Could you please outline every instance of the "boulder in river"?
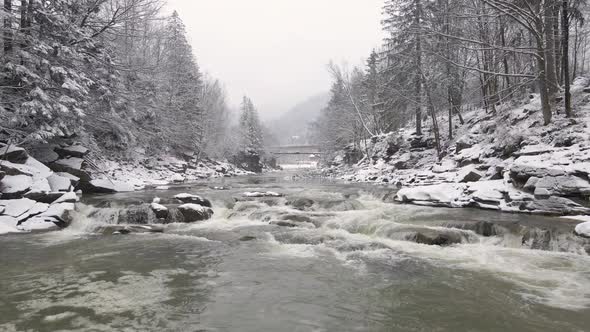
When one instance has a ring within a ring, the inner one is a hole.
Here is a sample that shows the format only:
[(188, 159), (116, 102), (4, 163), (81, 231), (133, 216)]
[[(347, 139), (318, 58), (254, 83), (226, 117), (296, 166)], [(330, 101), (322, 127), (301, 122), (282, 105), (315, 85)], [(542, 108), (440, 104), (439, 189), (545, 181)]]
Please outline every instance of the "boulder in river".
[(173, 207), (172, 208), (168, 208), (168, 212), (165, 221), (166, 224), (177, 223), (183, 223), (185, 222), (185, 218), (183, 214), (179, 209), (180, 208)]
[(148, 225), (110, 225), (100, 228), (98, 231), (104, 235), (124, 235), (138, 233), (163, 233), (165, 229), (160, 226)]
[(585, 222), (577, 225), (576, 225), (574, 233), (578, 236), (586, 238), (590, 238), (590, 222)]
[(406, 235), (406, 240), (414, 242), (421, 244), (441, 246), (446, 246), (463, 243), (466, 240), (464, 235), (464, 231), (456, 230), (448, 229), (450, 230), (445, 230), (423, 229)]
[(304, 211), (309, 209), (314, 205), (314, 201), (308, 198), (298, 198), (287, 201), (287, 205), (291, 206), (295, 209)]
[(188, 203), (190, 204), (185, 204), (178, 207), (178, 208), (184, 217), (184, 222), (190, 223), (191, 222), (202, 221), (207, 220), (211, 218), (213, 214), (213, 209), (197, 204)]
[(156, 215), (157, 218), (160, 219), (165, 219), (168, 215), (168, 208), (158, 203), (154, 202), (150, 204), (151, 209), (153, 210)]
[(184, 203), (191, 203), (200, 205), (206, 207), (212, 207), (212, 204), (209, 200), (197, 195), (187, 194), (188, 193), (183, 193), (181, 194), (175, 195), (174, 198)]
[(152, 209), (149, 204), (138, 205), (130, 206), (120, 211), (117, 223), (120, 224), (133, 224), (144, 225), (157, 223), (157, 219), (156, 215)]

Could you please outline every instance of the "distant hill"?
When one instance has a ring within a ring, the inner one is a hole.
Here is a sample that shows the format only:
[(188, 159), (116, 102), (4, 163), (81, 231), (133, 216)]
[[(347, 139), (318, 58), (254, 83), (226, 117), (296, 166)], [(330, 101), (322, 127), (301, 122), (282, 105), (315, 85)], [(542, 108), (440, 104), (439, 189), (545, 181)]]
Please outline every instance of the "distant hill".
[(283, 145), (304, 144), (308, 143), (309, 131), (309, 124), (317, 119), (321, 110), (327, 106), (330, 96), (329, 92), (316, 95), (296, 105), (291, 109), (274, 120), (269, 121), (270, 129), (277, 144)]

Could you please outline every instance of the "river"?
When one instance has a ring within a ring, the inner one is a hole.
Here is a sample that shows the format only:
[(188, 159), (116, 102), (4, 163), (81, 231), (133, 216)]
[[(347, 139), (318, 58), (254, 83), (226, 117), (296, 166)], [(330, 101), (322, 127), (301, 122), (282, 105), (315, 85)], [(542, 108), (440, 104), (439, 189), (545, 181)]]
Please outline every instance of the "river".
[[(301, 179), (285, 173), (222, 180), (132, 193), (86, 197), (70, 228), (53, 233), (3, 236), (0, 240), (0, 331), (590, 331), (590, 257), (568, 239), (573, 224), (562, 219), (498, 213), (483, 210), (429, 208), (386, 203), (380, 199), (390, 189)], [(102, 235), (97, 230), (111, 222), (106, 213), (158, 197), (164, 202), (183, 192), (198, 194), (213, 200), (215, 215), (210, 221), (193, 224), (170, 224), (159, 234)], [(519, 227), (547, 227), (553, 227), (551, 250), (532, 250), (513, 230)], [(462, 243), (445, 246), (417, 244), (415, 233), (450, 232)], [(282, 193), (287, 197), (234, 202), (244, 191), (272, 191)], [(491, 223), (498, 229), (487, 236), (469, 229), (448, 228), (454, 225), (487, 225)], [(301, 212), (286, 203), (297, 198), (305, 207)], [(224, 185), (230, 190), (215, 190), (208, 187)]]

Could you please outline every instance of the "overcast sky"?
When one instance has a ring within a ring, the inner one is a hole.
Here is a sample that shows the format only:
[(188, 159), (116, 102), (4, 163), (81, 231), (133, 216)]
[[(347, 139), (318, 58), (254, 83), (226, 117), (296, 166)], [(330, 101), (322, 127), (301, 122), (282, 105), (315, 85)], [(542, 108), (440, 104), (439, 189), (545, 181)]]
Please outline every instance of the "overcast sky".
[(382, 0), (168, 0), (170, 8), (177, 10), (186, 25), (188, 36), (202, 70), (221, 80), (227, 88), (232, 106), (238, 106), (243, 95), (249, 95), (265, 118), (272, 117), (287, 110), (308, 97), (329, 90), (331, 81), (325, 67), (330, 60), (340, 63), (358, 64), (365, 59), (372, 49), (379, 47), (383, 35), (380, 27)]

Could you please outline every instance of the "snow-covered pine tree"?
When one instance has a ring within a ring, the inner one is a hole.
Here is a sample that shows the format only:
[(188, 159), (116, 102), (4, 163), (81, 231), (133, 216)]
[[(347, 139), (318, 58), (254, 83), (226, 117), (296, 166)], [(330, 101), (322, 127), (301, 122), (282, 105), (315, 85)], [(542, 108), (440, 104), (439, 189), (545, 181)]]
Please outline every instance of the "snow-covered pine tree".
[(199, 98), (201, 86), (201, 75), (194, 59), (192, 49), (187, 40), (185, 27), (176, 10), (168, 20), (165, 30), (163, 73), (161, 91), (166, 107), (162, 115), (167, 138), (173, 146), (190, 151), (198, 151), (202, 143), (202, 111), (199, 106)]
[(248, 97), (244, 96), (241, 106), (241, 112), (239, 121), (240, 141), (240, 151), (252, 154), (261, 154), (264, 146), (262, 128), (259, 120), (258, 113), (253, 103)]

